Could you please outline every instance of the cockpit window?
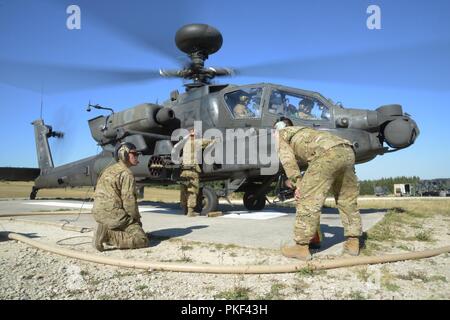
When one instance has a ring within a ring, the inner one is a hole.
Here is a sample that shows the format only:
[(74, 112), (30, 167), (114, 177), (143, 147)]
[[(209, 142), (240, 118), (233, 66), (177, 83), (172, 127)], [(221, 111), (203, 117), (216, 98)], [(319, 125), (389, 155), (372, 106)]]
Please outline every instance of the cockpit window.
[(228, 107), (230, 111), (236, 119), (260, 118), (261, 114), (262, 88), (248, 88), (242, 89), (225, 94), (224, 98)]
[(330, 120), (330, 112), (328, 107), (315, 98), (299, 95), (295, 95), (284, 91), (274, 90), (271, 95), (269, 102), (269, 112), (280, 116), (284, 116), (293, 119), (291, 118), (306, 120)]

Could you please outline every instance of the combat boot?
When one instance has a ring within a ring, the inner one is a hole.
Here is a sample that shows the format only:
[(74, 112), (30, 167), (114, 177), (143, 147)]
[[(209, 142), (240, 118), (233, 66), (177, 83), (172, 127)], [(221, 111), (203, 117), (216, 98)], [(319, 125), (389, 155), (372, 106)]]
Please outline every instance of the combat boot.
[(200, 216), (200, 213), (198, 212), (189, 210), (187, 214), (188, 217), (195, 217)]
[(354, 256), (358, 256), (360, 251), (359, 237), (348, 237), (345, 243), (344, 244), (344, 253)]
[(309, 250), (309, 244), (303, 245), (295, 244), (297, 245), (289, 246), (283, 246), (281, 250), (282, 254), (286, 257), (291, 258), (301, 259), (299, 260), (307, 261), (312, 259), (312, 257)]
[(319, 232), (321, 231), (317, 231), (314, 236), (310, 241), (309, 246), (310, 249), (320, 249), (321, 245), (321, 238)]
[(108, 231), (107, 227), (102, 224), (99, 223), (95, 232), (93, 240), (93, 244), (94, 248), (101, 252), (104, 251), (103, 243), (106, 242), (107, 238), (107, 231)]

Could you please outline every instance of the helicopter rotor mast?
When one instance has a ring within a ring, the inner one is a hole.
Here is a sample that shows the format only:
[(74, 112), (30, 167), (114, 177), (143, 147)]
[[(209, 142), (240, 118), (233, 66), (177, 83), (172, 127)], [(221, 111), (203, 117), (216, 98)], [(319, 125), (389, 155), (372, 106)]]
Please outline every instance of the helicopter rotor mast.
[(229, 76), (234, 74), (233, 70), (228, 68), (217, 68), (209, 67), (205, 68), (204, 64), (210, 55), (218, 51), (221, 47), (223, 42), (223, 38), (220, 32), (211, 26), (204, 24), (188, 24), (177, 31), (175, 38), (175, 42), (179, 50), (187, 54), (191, 61), (183, 70), (160, 70), (160, 75), (164, 77), (178, 77), (195, 81), (186, 85), (188, 87), (195, 87), (209, 84), (212, 79), (217, 76)]

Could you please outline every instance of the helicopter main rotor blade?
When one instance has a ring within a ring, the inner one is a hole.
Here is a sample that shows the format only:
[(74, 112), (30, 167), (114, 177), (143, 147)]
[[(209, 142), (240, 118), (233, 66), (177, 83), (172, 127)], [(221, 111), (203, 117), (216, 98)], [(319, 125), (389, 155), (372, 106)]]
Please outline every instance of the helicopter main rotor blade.
[(36, 63), (5, 60), (0, 60), (0, 83), (8, 84), (13, 86), (38, 92), (55, 93), (85, 89), (89, 89), (114, 85), (142, 82), (160, 78), (159, 71), (142, 69), (131, 69), (105, 68), (90, 66), (67, 66), (56, 64), (42, 64)]
[(236, 75), (247, 76), (288, 78), (327, 82), (411, 89), (419, 89), (433, 91), (450, 91), (450, 43), (438, 44), (432, 43), (399, 48), (380, 49), (372, 51), (367, 51), (318, 57), (300, 58), (259, 64), (240, 68), (236, 68)]
[[(174, 42), (176, 31), (185, 24), (201, 19), (201, 8), (205, 5), (205, 1), (198, 0), (186, 1), (159, 1), (137, 0), (120, 1), (100, 0), (80, 0), (76, 3), (83, 9), (92, 14), (93, 22), (98, 22), (107, 28), (112, 30), (117, 35), (127, 42), (131, 42), (146, 50), (150, 50), (158, 53), (174, 61), (179, 65), (186, 64), (185, 54), (178, 50)], [(65, 0), (68, 4), (74, 1)]]

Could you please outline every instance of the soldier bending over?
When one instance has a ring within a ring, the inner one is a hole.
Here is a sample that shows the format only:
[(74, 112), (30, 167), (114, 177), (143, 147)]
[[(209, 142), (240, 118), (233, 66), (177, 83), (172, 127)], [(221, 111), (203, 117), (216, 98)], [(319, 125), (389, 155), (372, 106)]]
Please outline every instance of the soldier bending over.
[[(320, 221), (320, 213), (328, 192), (331, 188), (334, 195), (344, 228), (344, 234), (347, 238), (344, 247), (344, 252), (353, 255), (359, 255), (359, 238), (362, 234), (361, 216), (357, 206), (357, 200), (359, 189), (354, 167), (355, 161), (355, 154), (349, 141), (324, 131), (320, 131), (307, 127), (293, 126), (289, 118), (275, 124), (277, 138), (279, 142), (279, 157), (288, 178), (295, 189), (295, 196), (297, 201), (296, 210), (296, 220), (294, 230), (294, 239), (296, 244), (292, 246), (284, 246), (281, 253), (285, 256), (305, 260), (312, 259), (308, 244), (315, 234)], [(301, 176), (298, 161), (308, 167), (303, 177)]]

